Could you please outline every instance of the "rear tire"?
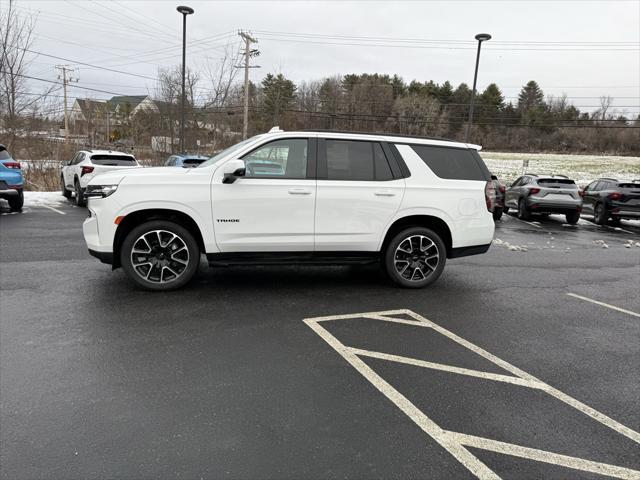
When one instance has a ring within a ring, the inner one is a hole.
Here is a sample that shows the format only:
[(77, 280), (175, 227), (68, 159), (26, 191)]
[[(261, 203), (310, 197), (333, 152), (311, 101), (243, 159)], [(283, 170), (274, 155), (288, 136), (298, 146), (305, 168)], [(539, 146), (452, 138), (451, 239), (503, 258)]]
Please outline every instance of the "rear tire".
[(518, 204), (518, 218), (525, 221), (529, 220), (531, 216), (530, 212), (526, 206), (524, 199), (520, 199), (520, 200)]
[(506, 216), (509, 212), (509, 207), (505, 206), (503, 208), (503, 212)]
[(565, 215), (567, 223), (573, 225), (577, 224), (580, 218), (580, 212), (575, 211), (577, 212), (572, 212), (568, 213)]
[(616, 226), (620, 226), (621, 224), (621, 218), (617, 216), (612, 216), (611, 221), (611, 225)]
[(594, 222), (599, 225), (603, 225), (602, 226), (606, 225), (608, 217), (606, 216), (604, 205), (600, 203), (596, 205), (594, 212)]
[(127, 276), (137, 285), (147, 290), (162, 291), (174, 290), (183, 286), (191, 280), (197, 271), (200, 263), (200, 250), (194, 236), (185, 228), (168, 220), (154, 220), (142, 224), (136, 227), (126, 236), (120, 251), (120, 263)]
[(437, 280), (444, 268), (446, 261), (446, 248), (441, 238), (432, 230), (422, 227), (411, 227), (400, 232), (389, 242), (384, 253), (384, 262), (386, 272), (393, 281), (404, 288), (423, 288)]
[(20, 212), (22, 209), (24, 202), (24, 195), (22, 190), (19, 190), (19, 192), (17, 196), (13, 196), (8, 198), (9, 207), (11, 212)]
[(494, 221), (496, 221), (500, 220), (503, 214), (503, 208), (499, 207), (496, 207), (493, 212), (493, 217)]
[(61, 188), (62, 194), (65, 198), (70, 199), (72, 196), (72, 192), (66, 188), (66, 186), (63, 175), (62, 177), (61, 175)]
[(86, 201), (84, 197), (84, 190), (81, 188), (79, 180), (76, 179), (75, 184), (75, 197), (76, 205), (79, 207), (85, 207), (86, 205)]

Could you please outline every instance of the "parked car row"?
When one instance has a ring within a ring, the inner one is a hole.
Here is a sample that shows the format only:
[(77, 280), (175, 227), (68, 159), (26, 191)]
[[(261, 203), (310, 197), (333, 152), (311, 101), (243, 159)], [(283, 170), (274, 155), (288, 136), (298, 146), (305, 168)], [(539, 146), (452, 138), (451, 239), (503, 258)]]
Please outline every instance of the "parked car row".
[(521, 220), (528, 220), (534, 215), (564, 214), (568, 224), (575, 224), (579, 221), (581, 213), (592, 215), (596, 224), (605, 225), (609, 222), (619, 224), (621, 219), (640, 219), (640, 180), (624, 180), (609, 178), (600, 178), (587, 185), (584, 189), (580, 189), (575, 181), (563, 175), (540, 175), (528, 173), (516, 179), (511, 185), (506, 187), (500, 183), (496, 176), (492, 174), (496, 195), (496, 207), (493, 213), (494, 219), (498, 220), (503, 213), (507, 213), (512, 209)]

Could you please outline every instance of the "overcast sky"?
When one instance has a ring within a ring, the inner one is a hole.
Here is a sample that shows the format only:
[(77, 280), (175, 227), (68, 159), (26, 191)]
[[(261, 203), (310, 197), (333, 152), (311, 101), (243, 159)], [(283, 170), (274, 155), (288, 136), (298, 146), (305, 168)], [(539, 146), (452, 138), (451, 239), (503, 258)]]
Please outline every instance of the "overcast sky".
[[(495, 81), (509, 100), (516, 96), (522, 84), (535, 78), (547, 94), (565, 94), (581, 109), (592, 110), (601, 95), (611, 95), (618, 109), (634, 116), (640, 112), (640, 0), (552, 0), (344, 1), (217, 1), (41, 0), (14, 0), (14, 5), (24, 13), (39, 12), (32, 50), (155, 78), (158, 68), (181, 63), (181, 15), (174, 10), (181, 1), (195, 9), (195, 14), (188, 17), (188, 66), (201, 71), (208, 62), (215, 63), (228, 43), (237, 50), (239, 45), (238, 29), (254, 32), (261, 55), (255, 62), (263, 68), (250, 70), (251, 79), (257, 82), (268, 72), (280, 72), (297, 82), (337, 74), (373, 72), (401, 75), (407, 82), (412, 79), (472, 83), (475, 58), (475, 33), (489, 32), (494, 38), (483, 45), (478, 82), (480, 89)], [(63, 62), (75, 67), (79, 82), (70, 91), (74, 97), (108, 98), (110, 94), (82, 90), (82, 86), (122, 94), (154, 93), (154, 80), (100, 70), (40, 55), (31, 66), (29, 75), (52, 80), (58, 78), (54, 66)], [(35, 92), (43, 86), (33, 80), (30, 86)], [(9, 0), (0, 0), (4, 10)]]

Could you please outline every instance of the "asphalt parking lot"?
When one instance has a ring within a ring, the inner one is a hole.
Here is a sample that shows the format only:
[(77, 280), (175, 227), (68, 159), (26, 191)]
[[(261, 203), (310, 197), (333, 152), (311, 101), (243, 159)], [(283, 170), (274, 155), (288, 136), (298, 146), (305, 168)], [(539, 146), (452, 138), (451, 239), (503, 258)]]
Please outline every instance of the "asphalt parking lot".
[(397, 289), (374, 267), (245, 267), (204, 270), (194, 283), (179, 292), (151, 293), (134, 289), (121, 271), (114, 272), (88, 255), (80, 228), (87, 211), (69, 205), (59, 208), (29, 207), (21, 214), (0, 216), (0, 324), (1, 476), (6, 479), (63, 478), (462, 478), (640, 478), (640, 246), (640, 226), (626, 221), (617, 229), (582, 220), (576, 228), (564, 224), (561, 216), (526, 223), (506, 215), (497, 225), (496, 241), (487, 255), (450, 260), (440, 281), (423, 291)]

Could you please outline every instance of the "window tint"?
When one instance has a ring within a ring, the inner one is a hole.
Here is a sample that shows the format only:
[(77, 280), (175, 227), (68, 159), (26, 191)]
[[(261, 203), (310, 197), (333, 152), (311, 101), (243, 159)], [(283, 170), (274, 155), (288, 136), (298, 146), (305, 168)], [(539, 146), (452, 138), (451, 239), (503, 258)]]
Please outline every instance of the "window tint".
[(515, 181), (514, 182), (512, 185), (512, 187), (517, 187), (521, 185), (522, 181), (522, 177), (519, 178)]
[(393, 175), (387, 159), (381, 146), (378, 142), (373, 144), (374, 162), (374, 175), (376, 180), (382, 181), (391, 180), (393, 179)]
[(411, 147), (425, 163), (438, 177), (446, 179), (471, 180), (487, 180), (484, 173), (476, 160), (470, 151), (466, 149), (443, 147), (428, 145), (411, 145)]
[(194, 158), (196, 159), (191, 158), (193, 159), (186, 159), (183, 161), (183, 165), (193, 167), (199, 165), (205, 161), (205, 159), (200, 159)]
[(136, 166), (136, 161), (134, 157), (127, 155), (93, 155), (91, 158), (92, 163), (98, 165), (121, 166)]
[(244, 157), (246, 171), (245, 178), (277, 178), (302, 179), (306, 178), (308, 147), (308, 139), (285, 139), (271, 142), (261, 146)]
[(386, 156), (379, 142), (336, 140), (327, 139), (325, 143), (326, 147), (327, 171), (327, 180), (371, 181), (378, 180), (383, 181), (393, 179), (393, 175)]
[(85, 154), (83, 153), (78, 153), (78, 154), (74, 161), (74, 164), (78, 164), (84, 160), (85, 158)]
[(577, 186), (573, 180), (567, 179), (561, 179), (556, 178), (552, 179), (539, 179), (538, 182), (539, 185), (545, 187), (568, 188), (573, 188), (577, 189)]

